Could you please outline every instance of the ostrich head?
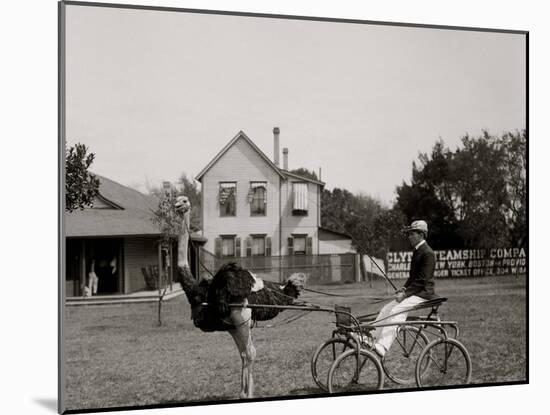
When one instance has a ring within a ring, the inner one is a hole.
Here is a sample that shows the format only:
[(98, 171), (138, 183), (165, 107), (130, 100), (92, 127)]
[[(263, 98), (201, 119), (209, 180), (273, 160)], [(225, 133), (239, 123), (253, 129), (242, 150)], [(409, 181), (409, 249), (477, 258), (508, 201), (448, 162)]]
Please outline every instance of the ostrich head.
[(176, 211), (180, 213), (185, 213), (190, 211), (191, 207), (191, 205), (188, 197), (183, 195), (182, 196), (178, 196), (176, 199), (175, 206)]

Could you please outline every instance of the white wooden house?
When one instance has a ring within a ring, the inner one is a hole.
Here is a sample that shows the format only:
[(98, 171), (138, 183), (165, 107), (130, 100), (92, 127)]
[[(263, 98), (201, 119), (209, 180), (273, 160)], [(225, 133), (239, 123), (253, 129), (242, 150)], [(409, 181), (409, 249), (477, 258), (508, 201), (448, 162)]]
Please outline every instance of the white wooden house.
[(321, 193), (324, 186), (323, 182), (300, 176), (288, 171), (288, 151), (284, 149), (284, 168), (279, 167), (279, 129), (274, 127), (274, 161), (265, 155), (244, 132), (240, 131), (204, 168), (195, 178), (202, 183), (202, 211), (203, 235), (207, 240), (205, 248), (218, 256), (231, 257), (305, 255), (319, 255), (319, 233), (321, 205)]

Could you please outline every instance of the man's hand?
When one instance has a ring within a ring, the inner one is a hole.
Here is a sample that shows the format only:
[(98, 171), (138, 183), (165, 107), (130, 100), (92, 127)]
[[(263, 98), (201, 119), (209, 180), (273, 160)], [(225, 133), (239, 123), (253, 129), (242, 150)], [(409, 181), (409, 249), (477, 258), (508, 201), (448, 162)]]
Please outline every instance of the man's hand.
[(399, 304), (405, 297), (405, 292), (403, 291), (399, 291), (396, 294), (395, 299)]

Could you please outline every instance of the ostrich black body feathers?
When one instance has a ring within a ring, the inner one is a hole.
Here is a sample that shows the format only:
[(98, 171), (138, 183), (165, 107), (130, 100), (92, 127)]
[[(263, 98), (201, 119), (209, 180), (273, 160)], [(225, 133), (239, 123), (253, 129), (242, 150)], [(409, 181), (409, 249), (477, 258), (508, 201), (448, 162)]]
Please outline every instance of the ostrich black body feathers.
[[(256, 279), (246, 270), (233, 263), (228, 263), (221, 267), (212, 280), (202, 280), (199, 284), (187, 269), (178, 268), (181, 283), (192, 309), (192, 316), (195, 326), (206, 332), (217, 331), (225, 331), (234, 327), (226, 322), (226, 318), (230, 313), (229, 304), (243, 303), (247, 299), (249, 304), (282, 305), (290, 305), (299, 296), (302, 284), (291, 277), (283, 287), (273, 282), (264, 281), (264, 287), (258, 291), (251, 291)], [(283, 309), (265, 308), (253, 308), (252, 313), (252, 319), (258, 321), (269, 320), (276, 317)]]

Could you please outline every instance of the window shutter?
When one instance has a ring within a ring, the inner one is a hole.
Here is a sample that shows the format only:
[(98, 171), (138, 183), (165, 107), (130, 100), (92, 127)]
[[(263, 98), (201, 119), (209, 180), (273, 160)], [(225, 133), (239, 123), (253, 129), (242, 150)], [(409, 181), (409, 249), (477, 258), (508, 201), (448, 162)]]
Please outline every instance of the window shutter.
[(307, 237), (306, 254), (307, 255), (312, 255), (312, 243), (313, 245), (312, 237)]
[(222, 240), (219, 236), (218, 238), (215, 238), (215, 256), (218, 257), (222, 257)]
[(293, 255), (293, 237), (288, 237), (288, 254), (289, 256)]
[(236, 245), (235, 250), (235, 255), (237, 258), (241, 257), (241, 239), (240, 237), (236, 237), (235, 242)]
[(247, 257), (251, 257), (252, 255), (252, 237), (248, 236), (246, 240), (246, 255)]
[(266, 237), (266, 243), (265, 256), (271, 256), (271, 237)]

